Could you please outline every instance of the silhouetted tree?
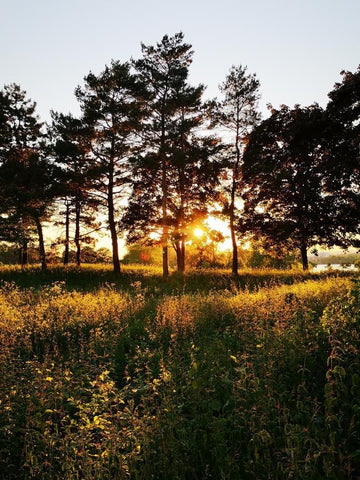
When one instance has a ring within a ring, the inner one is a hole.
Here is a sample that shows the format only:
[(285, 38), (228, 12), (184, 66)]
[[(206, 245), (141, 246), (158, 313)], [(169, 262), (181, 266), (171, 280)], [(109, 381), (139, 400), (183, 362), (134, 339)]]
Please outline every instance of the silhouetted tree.
[[(184, 103), (179, 92), (185, 92), (187, 88), (188, 69), (192, 58), (191, 46), (183, 41), (183, 34), (179, 33), (171, 37), (166, 34), (156, 46), (146, 46), (142, 44), (143, 57), (133, 63), (139, 79), (146, 89), (146, 100), (145, 107), (147, 115), (143, 133), (143, 143), (147, 153), (138, 165), (136, 173), (138, 177), (135, 191), (139, 192), (143, 188), (158, 201), (146, 202), (147, 212), (152, 213), (149, 224), (157, 224), (162, 227), (161, 237), (163, 261), (163, 275), (167, 276), (169, 272), (168, 265), (169, 220), (169, 185), (171, 173), (169, 167), (173, 154), (173, 126), (174, 118)], [(160, 207), (160, 215), (155, 214), (154, 206)], [(197, 95), (196, 91), (193, 90), (187, 94)], [(197, 91), (201, 93), (202, 87)], [(144, 216), (140, 213), (140, 219)]]
[(332, 126), (332, 134), (328, 147), (332, 154), (332, 158), (326, 171), (326, 184), (328, 189), (334, 193), (338, 207), (339, 217), (338, 222), (343, 232), (342, 246), (354, 245), (360, 246), (358, 236), (360, 232), (360, 219), (359, 215), (360, 207), (360, 65), (355, 73), (344, 71), (342, 73), (343, 78), (341, 83), (336, 83), (333, 90), (329, 94), (330, 99), (326, 111)]
[(0, 147), (0, 159), (1, 209), (11, 227), (12, 234), (17, 233), (22, 244), (26, 256), (26, 249), (30, 234), (29, 226), (33, 223), (36, 227), (39, 241), (39, 249), (42, 267), (46, 269), (46, 258), (42, 222), (49, 217), (49, 209), (54, 199), (53, 186), (53, 170), (47, 158), (41, 123), (35, 113), (36, 104), (25, 98), (26, 94), (16, 83), (3, 88), (0, 105), (2, 111), (0, 115), (2, 121)]
[(334, 197), (327, 192), (324, 183), (324, 171), (328, 163), (327, 138), (331, 130), (323, 110), (317, 105), (305, 108), (297, 106), (293, 109), (283, 106), (278, 110), (273, 110), (271, 116), (265, 120), (250, 134), (249, 143), (244, 153), (243, 174), (247, 188), (243, 218), (239, 228), (243, 231), (250, 231), (257, 237), (263, 236), (270, 245), (281, 244), (290, 240), (295, 247), (300, 249), (303, 268), (308, 269), (307, 250), (315, 244), (334, 245), (338, 240), (337, 212)]
[(177, 256), (177, 270), (183, 273), (185, 269), (185, 249), (189, 234), (189, 230), (195, 221), (207, 216), (209, 208), (218, 197), (217, 187), (220, 181), (220, 176), (223, 165), (219, 158), (218, 154), (220, 147), (218, 139), (214, 138), (195, 137), (186, 132), (186, 128), (182, 131), (182, 121), (179, 126), (178, 143), (175, 142), (175, 149), (171, 168), (173, 172), (170, 178), (169, 187), (169, 207), (170, 225), (172, 229), (170, 237)]
[(238, 275), (238, 250), (236, 236), (236, 203), (241, 177), (241, 171), (242, 157), (247, 136), (260, 119), (260, 115), (257, 109), (257, 105), (259, 97), (259, 88), (260, 84), (255, 75), (247, 73), (247, 67), (236, 66), (232, 67), (224, 82), (219, 86), (220, 90), (224, 97), (222, 101), (214, 101), (210, 104), (211, 108), (212, 125), (223, 129), (224, 139), (227, 147), (225, 153), (226, 158), (229, 163), (231, 171), (229, 184), (224, 186), (226, 194), (224, 201), (224, 212), (229, 219), (229, 223), (232, 246), (232, 274)]
[(63, 260), (65, 265), (69, 262), (70, 228), (71, 221), (74, 216), (74, 241), (76, 249), (76, 254), (75, 258), (77, 265), (81, 265), (81, 240), (85, 238), (81, 231), (81, 225), (85, 225), (89, 231), (100, 228), (95, 215), (98, 205), (97, 199), (93, 196), (91, 191), (93, 187), (92, 176), (92, 171), (94, 164), (94, 157), (90, 154), (91, 138), (91, 130), (85, 125), (82, 119), (78, 119), (69, 114), (67, 115), (52, 112), (52, 128), (51, 128), (53, 147), (56, 162), (61, 168), (60, 184), (61, 190), (61, 195), (64, 211), (60, 212), (65, 216), (65, 247)]
[(203, 86), (192, 87), (188, 83), (189, 66), (192, 60), (191, 46), (183, 42), (183, 33), (179, 33), (171, 37), (165, 36), (155, 47), (142, 45), (143, 57), (133, 63), (145, 90), (144, 109), (146, 114), (141, 133), (143, 153), (133, 160), (133, 192), (124, 222), (130, 231), (128, 240), (135, 242), (156, 232), (161, 234), (163, 275), (168, 276), (168, 247), (171, 243), (176, 251), (178, 271), (184, 272), (185, 267), (185, 249), (188, 225), (199, 215), (204, 215), (207, 209), (206, 202), (210, 197), (214, 197), (215, 187), (219, 181), (220, 164), (216, 156), (219, 147), (217, 138), (201, 136), (199, 132), (204, 121), (202, 102)]
[(123, 64), (113, 61), (110, 67), (106, 66), (105, 70), (97, 76), (92, 73), (85, 77), (85, 84), (84, 88), (77, 87), (76, 94), (82, 109), (85, 121), (92, 131), (91, 146), (91, 153), (94, 159), (93, 178), (93, 189), (100, 205), (106, 207), (109, 228), (111, 236), (114, 272), (120, 274), (120, 265), (118, 249), (118, 232), (116, 220), (116, 210), (119, 205), (117, 200), (124, 198), (129, 182), (128, 160), (132, 150), (134, 137), (134, 131), (137, 127), (139, 114), (138, 105), (134, 91), (136, 84), (135, 78), (130, 72), (130, 67), (128, 63)]

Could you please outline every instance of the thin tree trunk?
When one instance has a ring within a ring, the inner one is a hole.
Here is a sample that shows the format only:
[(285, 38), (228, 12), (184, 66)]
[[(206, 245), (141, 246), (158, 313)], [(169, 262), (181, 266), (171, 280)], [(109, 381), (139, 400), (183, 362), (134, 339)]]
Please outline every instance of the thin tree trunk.
[(305, 241), (303, 241), (300, 248), (301, 252), (301, 256), (303, 269), (305, 271), (307, 271), (309, 267), (308, 262), (307, 250), (307, 246)]
[(183, 238), (182, 242), (181, 259), (181, 272), (184, 273), (185, 271), (185, 269), (186, 247), (185, 239)]
[(35, 219), (39, 241), (39, 250), (42, 270), (46, 270), (47, 269), (46, 256), (42, 226), (40, 220), (37, 216)]
[[(180, 237), (179, 245), (180, 253), (180, 264), (178, 269), (181, 273), (185, 273), (185, 250), (186, 242), (184, 230), (185, 226), (185, 190), (184, 183), (185, 185), (184, 173), (184, 169), (182, 165), (178, 165), (178, 170), (179, 192), (180, 199), (180, 203), (179, 218), (178, 220), (180, 228), (179, 227)], [(184, 135), (182, 130), (180, 143), (182, 152), (185, 152), (185, 148)], [(181, 122), (184, 123), (184, 113), (182, 110), (182, 118)]]
[(233, 166), (233, 170), (231, 191), (230, 208), (229, 214), (230, 226), (230, 230), (232, 245), (232, 274), (236, 276), (238, 275), (238, 253), (234, 222), (235, 216), (235, 200), (237, 188), (237, 182), (239, 171), (240, 160), (241, 156), (239, 144), (239, 108), (237, 114), (237, 122), (235, 143), (236, 151), (236, 157), (235, 162)]
[(162, 256), (162, 263), (163, 277), (167, 277), (169, 275), (168, 256), (168, 242), (169, 230), (167, 222), (167, 198), (168, 194), (167, 173), (167, 166), (165, 150), (165, 116), (162, 112), (161, 125), (161, 136), (159, 153), (160, 153), (162, 176), (162, 181), (161, 185), (162, 193)]
[(166, 162), (164, 158), (162, 161), (162, 224), (163, 222), (162, 229), (162, 259), (163, 277), (167, 277), (169, 275), (168, 258), (168, 237), (169, 231), (167, 223), (167, 189), (166, 166)]
[(173, 244), (173, 245), (176, 255), (177, 267), (177, 271), (180, 271), (181, 265), (181, 261), (180, 246), (180, 242), (178, 241)]
[(23, 243), (23, 254), (22, 263), (24, 266), (28, 265), (28, 242), (26, 239)]
[(22, 270), (27, 264), (28, 266), (28, 244), (27, 240), (24, 240), (22, 245), (20, 249), (20, 262)]
[(81, 253), (80, 232), (80, 219), (81, 207), (80, 203), (77, 199), (76, 201), (75, 208), (75, 239), (74, 237), (76, 248), (76, 262), (77, 266), (81, 266)]
[(69, 263), (69, 247), (70, 239), (69, 235), (70, 227), (70, 204), (66, 199), (65, 204), (66, 209), (65, 214), (65, 246), (63, 260), (63, 264), (66, 265)]
[(168, 232), (166, 228), (163, 228), (163, 234), (162, 257), (162, 261), (163, 277), (167, 277), (169, 275), (168, 258), (168, 247), (166, 243), (166, 239), (168, 235)]
[(109, 227), (111, 235), (112, 248), (113, 268), (115, 274), (119, 274), (122, 272), (121, 271), (118, 248), (118, 242), (115, 222), (114, 219), (114, 211), (113, 206), (109, 206)]
[(113, 186), (113, 180), (114, 170), (113, 159), (110, 165), (109, 179), (108, 188), (108, 219), (112, 245), (113, 270), (116, 275), (120, 275), (121, 271), (120, 263), (119, 259), (118, 242), (117, 236), (116, 225), (114, 215), (114, 209)]
[(232, 274), (236, 276), (238, 275), (238, 251), (235, 233), (234, 220), (234, 205), (233, 205), (231, 206), (230, 207), (230, 228), (232, 247)]

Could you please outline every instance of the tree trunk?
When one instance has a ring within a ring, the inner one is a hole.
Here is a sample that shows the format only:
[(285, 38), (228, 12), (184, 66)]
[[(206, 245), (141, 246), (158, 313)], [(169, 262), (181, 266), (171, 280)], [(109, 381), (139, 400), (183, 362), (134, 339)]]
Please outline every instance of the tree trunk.
[(177, 271), (181, 273), (185, 273), (185, 243), (184, 239), (178, 241), (175, 246), (175, 250), (177, 259)]
[[(185, 254), (186, 240), (184, 231), (185, 229), (185, 178), (184, 169), (182, 165), (178, 165), (177, 169), (178, 173), (179, 190), (178, 194), (180, 198), (180, 208), (178, 214), (178, 224), (180, 236), (179, 245), (179, 259), (178, 270), (181, 274), (185, 272)], [(185, 141), (184, 137), (183, 130), (181, 130), (181, 134), (180, 143), (182, 152), (185, 152)], [(181, 123), (183, 124), (185, 120), (183, 111)]]
[(43, 234), (42, 226), (39, 218), (37, 216), (35, 219), (39, 241), (39, 250), (42, 270), (46, 270), (47, 268), (46, 257), (44, 241)]
[(118, 275), (121, 273), (121, 269), (120, 265), (118, 247), (118, 243), (116, 227), (114, 211), (113, 185), (114, 168), (113, 161), (111, 161), (110, 167), (108, 189), (108, 219), (110, 232), (111, 236), (112, 248), (113, 270), (116, 275)]
[(181, 265), (180, 245), (180, 242), (178, 241), (173, 244), (176, 255), (177, 265), (177, 271), (180, 271)]
[(66, 209), (65, 214), (65, 246), (63, 260), (63, 264), (66, 265), (69, 263), (69, 246), (70, 240), (69, 236), (70, 224), (70, 205), (68, 201), (66, 199), (65, 204)]
[(301, 251), (301, 255), (303, 270), (306, 271), (307, 271), (309, 267), (308, 263), (307, 248), (306, 242), (302, 242), (300, 249)]
[[(162, 261), (163, 277), (167, 277), (169, 275), (168, 260), (168, 248), (165, 242), (166, 241), (163, 241), (162, 250)], [(163, 231), (163, 238), (166, 238), (166, 232)]]
[(114, 214), (113, 209), (109, 211), (109, 225), (111, 236), (112, 247), (113, 269), (115, 274), (120, 274), (121, 270), (118, 249), (118, 242), (115, 222), (114, 219)]
[(165, 150), (165, 118), (162, 114), (162, 119), (160, 153), (161, 160), (162, 178), (162, 182), (161, 186), (162, 190), (162, 261), (163, 277), (167, 277), (169, 275), (168, 256), (168, 237), (169, 231), (167, 221), (167, 197), (168, 193), (167, 174), (167, 166)]
[(181, 259), (181, 272), (184, 273), (185, 271), (185, 260), (186, 246), (185, 239), (183, 239), (182, 242)]
[(24, 240), (22, 245), (20, 249), (20, 262), (22, 270), (27, 264), (28, 266), (28, 244), (27, 240)]
[(234, 222), (234, 205), (232, 205), (232, 207), (230, 211), (230, 229), (232, 245), (232, 274), (236, 276), (238, 275), (238, 251), (235, 233)]
[(237, 114), (236, 133), (235, 142), (236, 154), (236, 158), (233, 167), (232, 181), (231, 190), (230, 209), (229, 214), (230, 225), (230, 229), (232, 245), (232, 274), (236, 276), (238, 275), (238, 252), (236, 239), (234, 222), (235, 216), (235, 200), (237, 188), (237, 183), (239, 172), (240, 161), (241, 155), (239, 143), (239, 139), (240, 119), (239, 120), (240, 110), (237, 104)]
[(81, 253), (80, 232), (80, 220), (81, 206), (79, 201), (77, 199), (75, 206), (75, 239), (74, 237), (76, 248), (76, 263), (80, 268), (81, 262)]

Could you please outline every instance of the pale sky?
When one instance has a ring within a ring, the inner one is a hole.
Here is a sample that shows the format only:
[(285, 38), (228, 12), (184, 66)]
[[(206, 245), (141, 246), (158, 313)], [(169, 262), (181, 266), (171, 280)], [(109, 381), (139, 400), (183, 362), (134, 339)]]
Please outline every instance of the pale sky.
[(83, 78), (90, 70), (97, 74), (113, 59), (123, 61), (140, 56), (140, 41), (150, 46), (161, 40), (162, 35), (183, 31), (186, 42), (193, 45), (194, 57), (190, 79), (192, 84), (204, 83), (207, 87), (206, 97), (218, 96), (218, 84), (222, 82), (232, 65), (247, 65), (249, 73), (256, 73), (261, 83), (261, 111), (266, 112), (266, 104), (308, 105), (316, 102), (325, 107), (328, 93), (336, 82), (341, 80), (340, 70), (354, 71), (360, 63), (360, 0), (184, 0), (177, 2), (170, 0), (100, 0), (0, 0), (1, 16), (0, 42), (1, 46), (0, 67), (0, 86), (14, 82), (19, 84), (38, 105), (38, 113), (42, 120), (49, 120), (50, 109), (65, 113), (79, 113), (74, 94), (76, 86), (83, 83)]

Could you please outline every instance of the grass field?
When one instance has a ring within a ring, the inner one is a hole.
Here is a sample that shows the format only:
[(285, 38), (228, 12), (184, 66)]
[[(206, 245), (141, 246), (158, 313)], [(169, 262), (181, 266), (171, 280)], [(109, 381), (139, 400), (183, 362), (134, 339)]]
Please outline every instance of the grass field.
[(1, 267), (0, 308), (0, 478), (9, 479), (242, 479), (357, 479), (360, 475), (360, 288), (357, 277), (270, 271), (246, 271), (235, 280), (226, 272), (191, 272), (184, 277), (173, 275), (165, 281), (156, 270), (127, 267), (119, 280), (105, 267), (87, 267), (82, 269), (55, 267), (44, 273), (35, 268), (22, 271), (12, 267)]

